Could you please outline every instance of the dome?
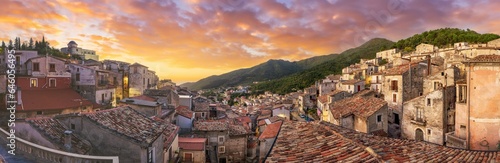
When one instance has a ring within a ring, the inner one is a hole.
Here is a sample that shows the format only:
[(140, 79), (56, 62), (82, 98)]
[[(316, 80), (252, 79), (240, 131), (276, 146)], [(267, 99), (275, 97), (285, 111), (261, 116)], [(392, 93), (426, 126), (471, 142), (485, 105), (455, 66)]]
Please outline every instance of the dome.
[(79, 45), (74, 41), (73, 40), (69, 42), (68, 45), (72, 44)]

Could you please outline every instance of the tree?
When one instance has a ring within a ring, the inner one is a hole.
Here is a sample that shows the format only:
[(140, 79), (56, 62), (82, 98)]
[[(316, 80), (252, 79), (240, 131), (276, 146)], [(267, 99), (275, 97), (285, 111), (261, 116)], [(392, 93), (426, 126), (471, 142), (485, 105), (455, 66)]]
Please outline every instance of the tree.
[(2, 41), (1, 48), (4, 49), (6, 48), (6, 45), (4, 41)]
[(30, 50), (34, 49), (34, 43), (32, 38), (30, 38), (29, 42), (28, 47)]
[(14, 48), (12, 40), (9, 40), (8, 48), (10, 49)]

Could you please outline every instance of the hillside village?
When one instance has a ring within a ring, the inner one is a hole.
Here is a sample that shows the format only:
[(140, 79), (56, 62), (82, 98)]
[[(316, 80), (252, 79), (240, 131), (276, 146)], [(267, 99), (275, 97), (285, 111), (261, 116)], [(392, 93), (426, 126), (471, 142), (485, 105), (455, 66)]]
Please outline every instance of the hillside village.
[[(142, 64), (110, 60), (100, 61), (95, 51), (80, 48), (73, 40), (62, 51), (71, 55), (77, 55), (79, 59), (64, 59), (31, 51), (16, 51), (17, 108), (15, 132), (19, 140), (17, 151), (27, 158), (44, 162), (83, 162), (88, 161), (113, 162), (109, 159), (100, 156), (115, 156), (123, 163), (148, 162), (154, 163), (181, 162), (312, 162), (356, 161), (377, 162), (393, 161), (398, 162), (412, 161), (435, 162), (500, 162), (500, 118), (499, 105), (500, 93), (493, 88), (500, 86), (500, 38), (484, 44), (455, 43), (451, 48), (439, 48), (433, 45), (421, 43), (413, 52), (404, 52), (399, 49), (391, 49), (378, 52), (375, 59), (361, 59), (359, 63), (343, 68), (341, 74), (331, 74), (307, 88), (283, 95), (268, 92), (255, 96), (236, 96), (232, 95), (249, 93), (249, 86), (243, 86), (227, 89), (220, 89), (215, 95), (203, 96), (207, 91), (193, 92), (167, 79), (160, 80), (154, 71)], [(0, 56), (0, 64), (6, 65), (6, 54)], [(0, 92), (4, 97), (6, 85), (0, 85)], [(5, 70), (0, 75), (1, 81), (6, 79)], [(2, 117), (8, 117), (7, 112), (2, 112)]]

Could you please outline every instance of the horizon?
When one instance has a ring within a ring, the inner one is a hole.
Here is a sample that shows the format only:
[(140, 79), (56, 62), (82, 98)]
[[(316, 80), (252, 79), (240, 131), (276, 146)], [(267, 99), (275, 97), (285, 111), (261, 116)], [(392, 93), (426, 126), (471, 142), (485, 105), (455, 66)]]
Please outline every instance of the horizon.
[(81, 48), (95, 50), (101, 61), (107, 59), (138, 62), (151, 68), (162, 79), (169, 79), (178, 84), (197, 81), (208, 76), (223, 74), (234, 70), (251, 67), (273, 59), (296, 61), (316, 56), (340, 53), (345, 50), (356, 47), (374, 38), (384, 38), (395, 42), (422, 32), (442, 28), (470, 29), (480, 33), (500, 34), (500, 23), (495, 21), (500, 17), (499, 13), (490, 12), (500, 6), (499, 1), (489, 1), (471, 2), (459, 0), (451, 1), (437, 1), (385, 0), (375, 4), (369, 4), (344, 0), (323, 0), (308, 2), (302, 1), (266, 0), (249, 1), (239, 0), (212, 0), (208, 1), (188, 0), (173, 0), (162, 2), (148, 2), (107, 0), (107, 3), (99, 3), (92, 0), (76, 2), (61, 0), (31, 2), (8, 1), (0, 19), (5, 23), (3, 32), (0, 36), (0, 40), (7, 41), (19, 36), (23, 42), (31, 37), (40, 41), (43, 34), (52, 47), (59, 49), (65, 47), (68, 42), (74, 40)]

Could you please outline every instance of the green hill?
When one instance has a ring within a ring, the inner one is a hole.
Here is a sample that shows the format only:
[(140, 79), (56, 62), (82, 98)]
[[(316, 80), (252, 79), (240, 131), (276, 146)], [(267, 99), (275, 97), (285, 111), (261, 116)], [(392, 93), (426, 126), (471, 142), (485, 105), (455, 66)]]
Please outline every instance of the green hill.
[(487, 34), (480, 34), (472, 30), (468, 29), (465, 30), (456, 28), (443, 28), (424, 32), (420, 34), (416, 34), (411, 37), (397, 41), (391, 48), (396, 48), (402, 50), (406, 52), (414, 51), (416, 46), (422, 43), (432, 44), (441, 48), (448, 47), (453, 47), (453, 44), (458, 42), (479, 43), (487, 43), (487, 42), (495, 39), (500, 38), (500, 36), (495, 34), (485, 33)]
[(342, 69), (343, 68), (352, 64), (360, 61), (361, 58), (375, 58), (376, 52), (385, 47), (391, 47), (394, 43), (386, 39), (376, 38), (369, 41), (358, 47), (347, 50), (338, 55), (332, 59), (301, 72), (282, 78), (252, 85), (252, 90), (255, 92), (270, 91), (276, 93), (283, 94), (302, 89), (311, 85), (316, 81), (325, 77), (330, 74), (340, 74)]
[(263, 81), (280, 78), (303, 70), (300, 65), (296, 63), (283, 60), (270, 60), (266, 62), (250, 68), (241, 69), (220, 75), (216, 75), (205, 78), (198, 81), (189, 85), (189, 89), (193, 90), (208, 89), (220, 87), (233, 86), (248, 84), (250, 84), (255, 81)]

